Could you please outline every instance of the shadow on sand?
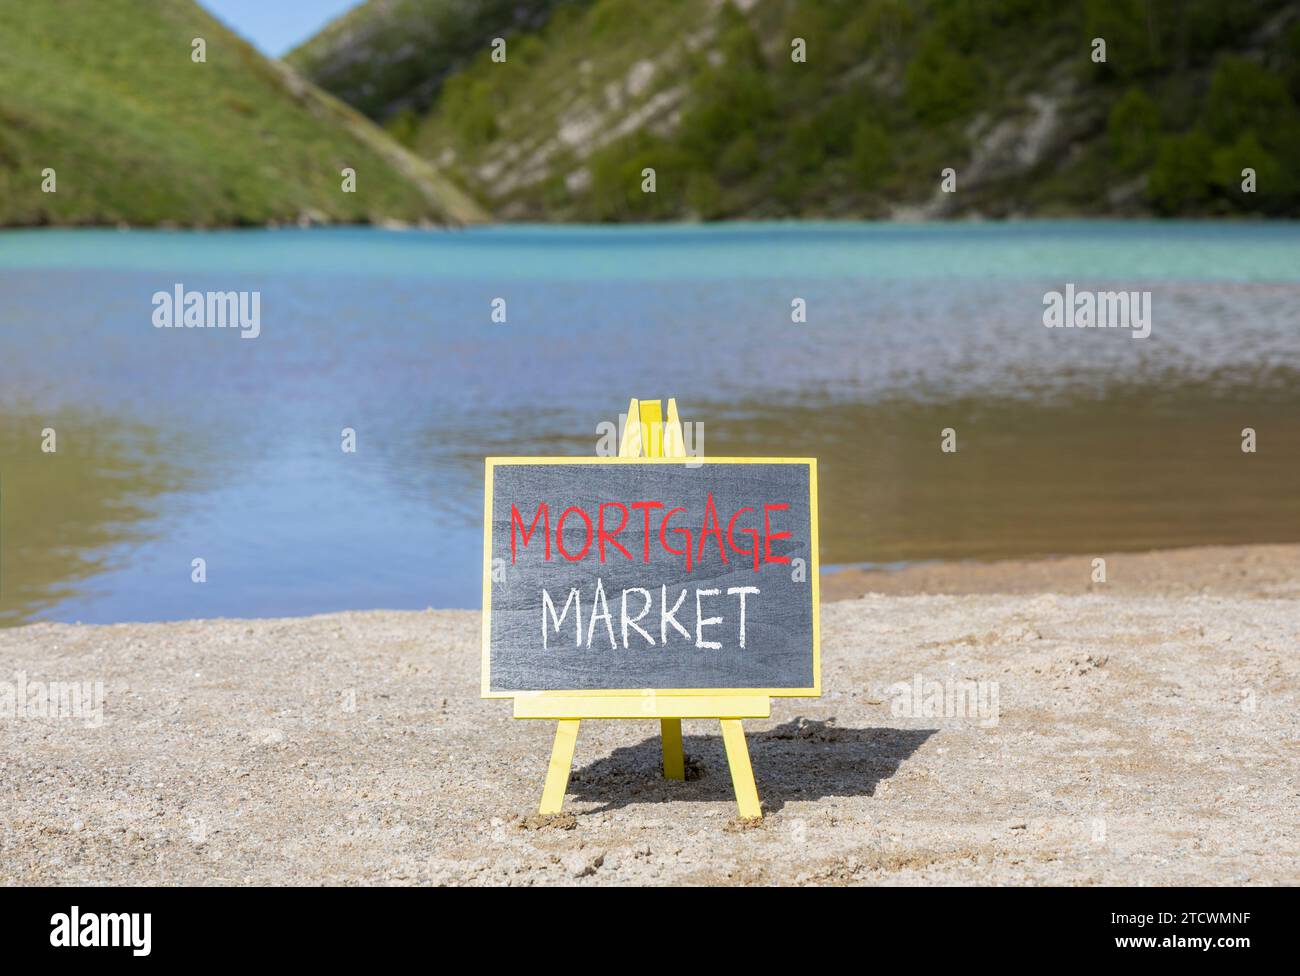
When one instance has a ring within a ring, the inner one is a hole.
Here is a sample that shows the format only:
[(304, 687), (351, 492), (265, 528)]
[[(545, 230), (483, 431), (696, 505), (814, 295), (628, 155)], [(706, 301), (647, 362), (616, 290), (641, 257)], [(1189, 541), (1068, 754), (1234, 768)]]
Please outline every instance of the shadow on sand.
[[(760, 797), (765, 812), (778, 812), (788, 800), (817, 800), (829, 796), (871, 796), (880, 782), (890, 777), (937, 729), (841, 728), (832, 718), (825, 721), (807, 720), (801, 717), (768, 730), (746, 733)], [(710, 735), (683, 735), (687, 766), (687, 782), (670, 782), (663, 779), (660, 738), (657, 733), (632, 746), (616, 748), (611, 754), (573, 770), (567, 794), (571, 798), (601, 804), (595, 812), (614, 810), (634, 804), (689, 800), (732, 800), (734, 794), (720, 730)]]

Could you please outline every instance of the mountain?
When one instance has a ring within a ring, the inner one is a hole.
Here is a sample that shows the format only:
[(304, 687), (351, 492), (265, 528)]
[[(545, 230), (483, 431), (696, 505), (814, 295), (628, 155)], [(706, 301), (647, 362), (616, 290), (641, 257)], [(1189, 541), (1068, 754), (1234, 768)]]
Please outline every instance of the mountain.
[[(397, 137), (454, 177), (500, 218), (534, 220), (592, 220), (1119, 215), (1300, 214), (1300, 5), (1293, 0), (864, 0), (607, 0), (561, 6), (520, 3), (530, 24), (551, 10), (541, 27), (520, 30), (518, 15), (467, 0), (373, 0), (350, 17), (350, 42), (334, 67), (295, 58), (311, 78), (385, 122)], [(436, 57), (423, 88), (415, 58), (392, 57), (393, 32), (376, 33), (380, 10), (400, 7), (417, 20), (418, 7), (437, 8), (440, 24), (461, 13), (475, 25), (458, 36), (456, 57)], [(365, 65), (365, 83), (339, 84), (337, 72)], [(507, 34), (506, 60), (493, 60), (487, 38)], [(1254, 170), (1255, 192), (1244, 192), (1242, 169)], [(374, 36), (387, 37), (382, 51), (368, 47)], [(655, 193), (641, 188), (653, 168)]]
[[(0, 224), (169, 224), (203, 226), (291, 221), (349, 222), (390, 220), (458, 223), (482, 218), (483, 211), (424, 160), (414, 156), (354, 109), (316, 88), (284, 65), (266, 59), (190, 0), (97, 0), (85, 3), (0, 1)], [(356, 192), (343, 192), (344, 168), (356, 170)], [(195, 38), (206, 43), (205, 62), (192, 60)]]
[(558, 7), (578, 9), (587, 6), (590, 0), (369, 0), (340, 16), (284, 59), (288, 64), (371, 117), (386, 120), (406, 111), (418, 113), (428, 109), (438, 94), (444, 78), (466, 65), (497, 36), (508, 38), (539, 29)]

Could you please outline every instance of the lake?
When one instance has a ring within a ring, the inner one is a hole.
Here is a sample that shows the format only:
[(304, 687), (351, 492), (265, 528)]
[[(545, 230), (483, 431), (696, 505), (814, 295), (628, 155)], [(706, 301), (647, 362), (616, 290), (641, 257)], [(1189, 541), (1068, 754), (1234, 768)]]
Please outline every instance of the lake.
[[(480, 599), (482, 479), (485, 454), (594, 454), (601, 422), (615, 422), (630, 397), (675, 397), (707, 454), (819, 457), (823, 562), (886, 564), (1300, 539), (1300, 223), (1027, 222), (912, 225), (810, 223), (633, 227), (503, 227), (456, 231), (353, 229), (182, 231), (44, 230), (0, 232), (0, 623), (282, 616), (361, 608), (477, 607)], [(1152, 330), (1044, 328), (1044, 295), (1066, 289), (1150, 292)], [(155, 293), (183, 290), (260, 293), (260, 335), (246, 340), (237, 329), (154, 328)], [(206, 582), (192, 582), (193, 559), (205, 560)], [(1255, 429), (1256, 451), (1241, 451), (1245, 427)], [(342, 450), (344, 427), (355, 431), (355, 453)], [(940, 450), (946, 428), (958, 449)]]

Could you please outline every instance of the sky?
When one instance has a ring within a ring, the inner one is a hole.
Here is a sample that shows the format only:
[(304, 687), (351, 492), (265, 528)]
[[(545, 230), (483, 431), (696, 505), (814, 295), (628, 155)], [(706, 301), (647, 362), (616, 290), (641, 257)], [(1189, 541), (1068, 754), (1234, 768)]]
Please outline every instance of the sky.
[(343, 12), (357, 4), (360, 0), (200, 0), (201, 4), (225, 24), (268, 55), (281, 56), (317, 32), (320, 28)]

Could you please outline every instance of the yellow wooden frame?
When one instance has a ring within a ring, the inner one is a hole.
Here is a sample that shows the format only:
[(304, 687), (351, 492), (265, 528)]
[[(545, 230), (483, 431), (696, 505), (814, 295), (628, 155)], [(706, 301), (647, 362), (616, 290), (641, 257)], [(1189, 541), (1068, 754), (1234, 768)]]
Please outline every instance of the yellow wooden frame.
[[(771, 697), (821, 697), (818, 486), (816, 458), (686, 457), (675, 399), (669, 399), (665, 423), (660, 402), (631, 400), (618, 457), (489, 457), (485, 461), (481, 698), (514, 700), (514, 718), (558, 720), (557, 730), (539, 813), (552, 814), (560, 812), (572, 762), (580, 720), (595, 718), (656, 719), (660, 720), (665, 778), (685, 780), (681, 725), (682, 718), (712, 718), (720, 720), (740, 817), (760, 818), (761, 810), (740, 719), (769, 717)], [(810, 567), (812, 595), (813, 686), (802, 688), (586, 689), (492, 692), (490, 679), (493, 472), (497, 466), (523, 464), (541, 465), (586, 464), (749, 464), (803, 464), (809, 467), (810, 541)]]

